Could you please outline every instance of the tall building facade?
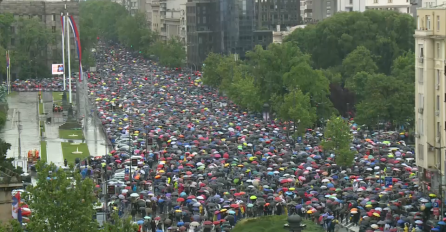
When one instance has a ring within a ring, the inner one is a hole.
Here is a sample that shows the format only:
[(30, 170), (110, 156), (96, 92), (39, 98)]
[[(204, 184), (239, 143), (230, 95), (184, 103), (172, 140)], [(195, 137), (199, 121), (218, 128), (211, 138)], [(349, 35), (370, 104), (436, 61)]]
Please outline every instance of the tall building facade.
[[(72, 15), (77, 24), (80, 33), (81, 33), (79, 17), (79, 1), (27, 1), (3, 0), (0, 4), (0, 14), (5, 13), (9, 13), (13, 14), (15, 19), (18, 19), (22, 17), (33, 18), (31, 17), (37, 18), (42, 21), (43, 24), (54, 33), (57, 34), (57, 44), (53, 46), (48, 46), (45, 55), (46, 63), (50, 69), (52, 64), (62, 63), (61, 36), (61, 23), (60, 16), (62, 12), (65, 12), (65, 4), (70, 15)], [(12, 25), (11, 30), (13, 34), (9, 42), (9, 46), (12, 50), (17, 42), (14, 35), (15, 35), (21, 32), (17, 25)], [(71, 36), (71, 54), (77, 54), (75, 51), (74, 40)], [(16, 73), (14, 69), (11, 69), (11, 76), (15, 78)]]
[(278, 24), (284, 30), (291, 27), (301, 24), (302, 19), (301, 14), (301, 0), (255, 0), (255, 16), (257, 20), (257, 29), (272, 30), (276, 30)]
[(431, 2), (436, 0), (305, 0), (304, 19), (310, 19), (320, 21), (338, 12), (351, 12), (349, 11), (363, 12), (366, 10), (389, 10), (396, 11), (402, 13), (413, 14), (417, 7), (422, 6), (421, 2), (425, 2), (427, 1)]
[[(189, 64), (199, 67), (210, 52), (225, 54), (236, 54), (237, 59), (243, 59), (247, 51), (253, 49), (255, 45), (261, 45), (265, 47), (272, 42), (272, 30), (273, 24), (264, 21), (270, 17), (276, 18), (275, 24), (288, 23), (282, 25), (289, 25), (291, 22), (283, 20), (285, 13), (275, 7), (278, 7), (271, 2), (273, 8), (265, 12), (265, 20), (262, 19), (262, 13), (257, 13), (260, 6), (260, 0), (190, 0), (186, 5), (187, 27), (187, 55)], [(297, 7), (299, 7), (299, 0), (290, 0), (297, 3)], [(299, 9), (295, 13), (299, 19)]]
[(161, 39), (165, 41), (174, 38), (178, 38), (185, 45), (185, 49), (187, 49), (186, 22), (186, 0), (145, 0), (150, 2), (149, 6), (146, 9), (148, 20), (152, 30), (159, 33)]
[[(445, 73), (446, 67), (445, 49), (446, 43), (446, 9), (444, 5), (439, 7), (417, 8), (417, 27), (414, 35), (415, 39), (415, 54), (416, 58), (415, 67), (415, 105), (416, 109), (415, 113), (416, 161), (419, 166), (419, 174), (421, 178), (432, 183), (432, 189), (437, 190), (440, 177), (440, 167), (443, 166), (442, 173), (444, 173), (445, 167), (445, 154), (446, 136), (445, 132), (446, 126), (446, 77)], [(437, 183), (437, 188), (433, 185)]]

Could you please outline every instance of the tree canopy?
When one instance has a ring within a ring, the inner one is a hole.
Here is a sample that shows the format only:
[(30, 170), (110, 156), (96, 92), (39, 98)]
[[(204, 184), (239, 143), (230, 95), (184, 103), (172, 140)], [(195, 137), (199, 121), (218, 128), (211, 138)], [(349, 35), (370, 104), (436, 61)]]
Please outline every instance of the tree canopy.
[(302, 52), (309, 55), (312, 67), (316, 69), (324, 69), (323, 73), (330, 82), (331, 101), (338, 111), (345, 116), (347, 111), (353, 111), (355, 119), (358, 123), (370, 126), (376, 126), (378, 119), (390, 122), (396, 127), (403, 125), (413, 125), (414, 91), (414, 55), (412, 51), (414, 47), (414, 40), (413, 35), (416, 23), (410, 15), (391, 11), (367, 11), (365, 12), (348, 12), (338, 13), (314, 25), (309, 25), (302, 29), (297, 29), (287, 37), (285, 41), (297, 43)]
[(350, 145), (352, 141), (352, 135), (350, 132), (350, 128), (347, 121), (340, 117), (332, 116), (328, 122), (325, 128), (324, 135), (325, 139), (321, 144), (325, 151), (328, 152), (333, 151), (335, 154), (335, 160), (337, 165), (347, 167), (351, 166), (354, 158), (355, 152), (350, 149)]
[(322, 71), (312, 68), (310, 56), (303, 54), (295, 42), (288, 42), (281, 44), (271, 44), (265, 49), (258, 45), (252, 51), (246, 52), (247, 59), (243, 61), (235, 61), (232, 55), (221, 55), (211, 53), (205, 61), (203, 69), (203, 82), (224, 92), (239, 106), (250, 111), (260, 112), (264, 103), (268, 103), (279, 118), (286, 121), (300, 121), (300, 132), (314, 125), (318, 118), (323, 118), (335, 111), (329, 99), (329, 81)]
[[(48, 165), (40, 160), (36, 166), (38, 173), (36, 186), (28, 186), (27, 191), (21, 194), (21, 201), (29, 206), (32, 212), (26, 227), (27, 231), (80, 231), (103, 232), (118, 231), (133, 232), (138, 230), (138, 226), (132, 223), (130, 217), (119, 217), (115, 212), (112, 216), (112, 220), (104, 224), (102, 228), (98, 228), (98, 223), (92, 218), (95, 215), (94, 204), (97, 200), (94, 190), (94, 181), (88, 178), (82, 179), (79, 173), (58, 168), (52, 163)], [(20, 232), (24, 231), (17, 221), (13, 220), (8, 223), (0, 223), (0, 232)]]
[(89, 54), (97, 42), (98, 38), (106, 42), (117, 42), (131, 50), (147, 57), (156, 56), (159, 60), (160, 64), (170, 67), (181, 67), (184, 63), (186, 55), (183, 45), (177, 38), (172, 38), (167, 41), (163, 41), (157, 33), (150, 30), (143, 12), (138, 12), (133, 16), (129, 14), (125, 7), (117, 3), (106, 1), (85, 1), (80, 3), (80, 27), (82, 31), (81, 36), (81, 41), (83, 50), (83, 54)]

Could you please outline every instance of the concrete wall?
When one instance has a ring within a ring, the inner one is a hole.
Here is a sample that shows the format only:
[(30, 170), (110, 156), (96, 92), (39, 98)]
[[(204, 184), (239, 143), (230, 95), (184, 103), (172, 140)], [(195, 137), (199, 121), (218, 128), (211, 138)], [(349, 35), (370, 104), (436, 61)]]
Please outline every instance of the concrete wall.
[(6, 222), (12, 219), (12, 200), (11, 191), (7, 190), (6, 192), (3, 187), (2, 189), (1, 187), (0, 194), (0, 221), (2, 222)]

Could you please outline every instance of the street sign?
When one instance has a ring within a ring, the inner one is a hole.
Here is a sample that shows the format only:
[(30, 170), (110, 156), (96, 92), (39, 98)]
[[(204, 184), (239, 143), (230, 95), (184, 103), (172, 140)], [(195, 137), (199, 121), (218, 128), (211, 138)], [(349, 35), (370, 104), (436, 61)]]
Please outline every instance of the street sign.
[(392, 185), (393, 184), (392, 179), (394, 178), (390, 177), (385, 177), (385, 186), (388, 187)]
[(130, 169), (129, 168), (125, 168), (125, 174), (129, 174), (130, 173)]
[(436, 208), (440, 207), (439, 206), (439, 205), (438, 201), (434, 201), (433, 203), (433, 207)]

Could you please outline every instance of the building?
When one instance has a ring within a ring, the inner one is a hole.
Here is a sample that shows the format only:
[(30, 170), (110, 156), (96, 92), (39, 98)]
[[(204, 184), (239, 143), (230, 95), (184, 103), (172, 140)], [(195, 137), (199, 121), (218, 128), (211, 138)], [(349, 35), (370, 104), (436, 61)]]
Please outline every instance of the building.
[(410, 14), (411, 12), (411, 5), (410, 0), (366, 0), (366, 9), (369, 10), (390, 10), (397, 11), (397, 12)]
[(112, 2), (114, 2), (124, 6), (130, 13), (131, 15), (135, 15), (138, 12), (145, 12), (146, 2), (146, 0), (112, 0)]
[(338, 12), (348, 12), (352, 11), (363, 12), (366, 10), (391, 10), (403, 13), (413, 14), (417, 7), (420, 7), (422, 2), (432, 2), (436, 0), (306, 0), (305, 3), (304, 15), (304, 19), (312, 19), (318, 21), (322, 20), (333, 15)]
[[(70, 15), (72, 15), (77, 24), (80, 34), (81, 32), (79, 18), (79, 1), (31, 1), (9, 0), (3, 0), (0, 4), (0, 13), (9, 13), (13, 14), (15, 19), (19, 19), (21, 17), (35, 17), (39, 19), (54, 33), (61, 36), (61, 23), (60, 16), (62, 12), (65, 12), (65, 4)], [(62, 62), (61, 37), (58, 37), (57, 45), (49, 46), (45, 58), (49, 68), (51, 68), (51, 64), (57, 64)], [(71, 53), (77, 57), (73, 37), (71, 37)], [(19, 29), (16, 25), (12, 25), (11, 30), (15, 34), (21, 33)], [(14, 34), (10, 40), (9, 47), (13, 50), (15, 42)], [(16, 78), (17, 73), (15, 69), (11, 69), (11, 78)]]
[(445, 76), (446, 64), (445, 56), (446, 36), (446, 5), (436, 7), (420, 8), (417, 9), (417, 27), (414, 34), (415, 40), (415, 54), (416, 58), (415, 67), (415, 106), (416, 110), (415, 115), (415, 131), (416, 161), (420, 168), (418, 173), (422, 179), (432, 183), (432, 190), (438, 190), (439, 176), (439, 168), (443, 165), (442, 169), (444, 174), (446, 135), (445, 136), (446, 122), (446, 80)]
[(276, 31), (274, 31), (272, 32), (273, 36), (273, 43), (282, 43), (283, 39), (290, 34), (295, 30), (299, 28), (304, 28), (307, 26), (305, 25), (300, 25), (289, 28), (285, 31), (281, 31), (281, 29), (279, 25), (278, 24)]
[[(236, 54), (237, 58), (243, 59), (246, 52), (252, 50), (256, 44), (265, 47), (272, 42), (272, 32), (267, 28), (272, 26), (261, 18), (259, 18), (263, 14), (256, 14), (256, 9), (261, 6), (257, 5), (254, 0), (190, 0), (186, 5), (187, 37), (187, 58), (190, 65), (199, 67), (210, 52), (225, 54)], [(289, 24), (291, 17), (288, 13), (288, 19), (284, 13), (276, 13), (280, 10), (272, 11), (279, 6), (273, 4), (271, 9), (265, 11), (265, 17), (275, 19), (276, 22)], [(299, 19), (299, 10), (293, 13)], [(294, 0), (297, 4), (299, 8), (299, 1)]]
[(187, 62), (196, 69), (201, 66), (202, 63), (210, 52), (218, 53), (222, 53), (221, 47), (222, 43), (222, 36), (225, 34), (221, 32), (219, 5), (219, 2), (214, 0), (196, 0), (186, 2), (187, 46)]
[[(280, 25), (282, 29), (286, 29), (287, 27), (291, 27), (300, 24), (302, 20), (301, 15), (301, 0), (255, 0), (254, 4), (255, 8), (255, 16), (257, 20), (256, 28), (263, 30), (270, 30), (272, 31), (276, 29), (276, 25)], [(248, 6), (249, 1), (247, 1), (246, 8), (249, 9)]]
[(353, 11), (360, 12), (364, 12), (366, 8), (366, 0), (338, 0), (337, 3), (337, 12), (348, 12)]
[(186, 0), (146, 0), (150, 2), (150, 3), (146, 10), (149, 20), (150, 18), (151, 29), (156, 32), (158, 32), (162, 40), (166, 41), (172, 38), (177, 38), (185, 44), (185, 49), (187, 49), (186, 22)]

